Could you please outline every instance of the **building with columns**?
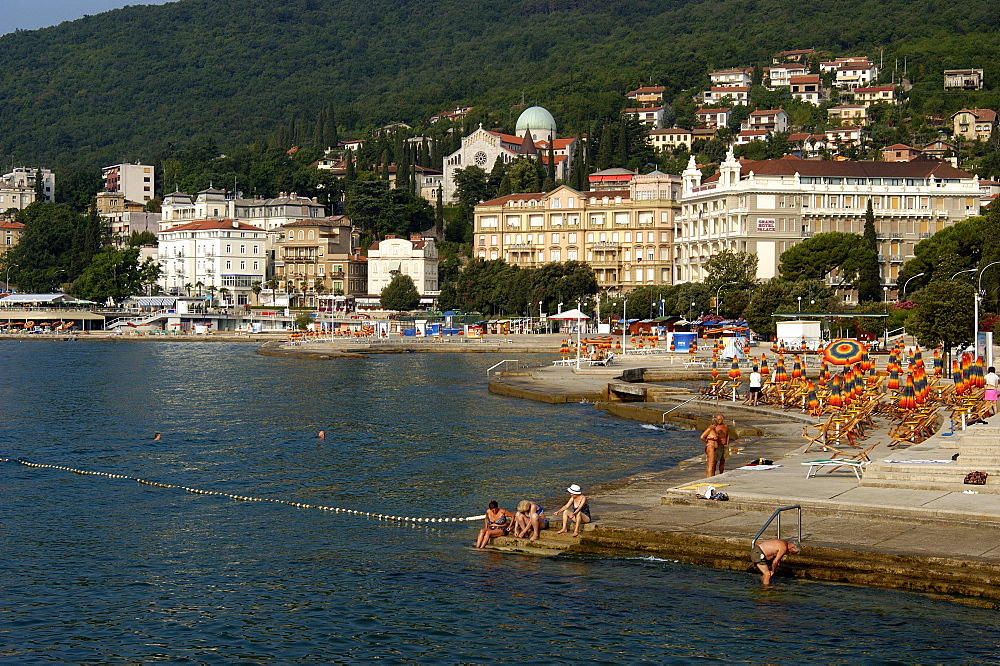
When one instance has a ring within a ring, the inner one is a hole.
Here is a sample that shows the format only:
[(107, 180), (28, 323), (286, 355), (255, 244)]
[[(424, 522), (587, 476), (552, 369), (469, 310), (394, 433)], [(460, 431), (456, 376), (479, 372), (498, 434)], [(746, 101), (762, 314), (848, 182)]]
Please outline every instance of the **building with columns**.
[(679, 212), (680, 178), (659, 172), (643, 175), (635, 175), (623, 189), (582, 192), (563, 185), (548, 193), (515, 194), (484, 202), (475, 208), (474, 256), (485, 260), (502, 259), (514, 265), (536, 268), (548, 262), (583, 261), (592, 266), (602, 290), (627, 291), (643, 285), (672, 284), (674, 279), (672, 249), (675, 213)]
[[(883, 285), (894, 291), (901, 264), (913, 256), (913, 247), (921, 240), (946, 227), (979, 213), (979, 179), (946, 163), (930, 160), (903, 162), (875, 162), (804, 160), (793, 157), (760, 161), (736, 161), (731, 149), (716, 175), (705, 179), (692, 160), (682, 175), (683, 190), (673, 250), (677, 282), (698, 282), (706, 278), (706, 261), (722, 251), (753, 253), (759, 257), (758, 279), (777, 277), (781, 253), (817, 233), (835, 231), (862, 234), (869, 200), (873, 206), (878, 237)], [(857, 300), (852, 288), (834, 275), (830, 280), (848, 303)]]

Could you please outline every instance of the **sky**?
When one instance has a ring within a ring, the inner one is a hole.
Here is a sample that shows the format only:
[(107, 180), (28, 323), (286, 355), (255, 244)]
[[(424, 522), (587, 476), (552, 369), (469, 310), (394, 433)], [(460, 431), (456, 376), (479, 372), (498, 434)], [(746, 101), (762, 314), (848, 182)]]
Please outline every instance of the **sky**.
[(0, 34), (6, 34), (19, 28), (29, 30), (56, 25), (64, 21), (73, 20), (89, 15), (93, 15), (127, 5), (162, 4), (168, 0), (0, 0)]

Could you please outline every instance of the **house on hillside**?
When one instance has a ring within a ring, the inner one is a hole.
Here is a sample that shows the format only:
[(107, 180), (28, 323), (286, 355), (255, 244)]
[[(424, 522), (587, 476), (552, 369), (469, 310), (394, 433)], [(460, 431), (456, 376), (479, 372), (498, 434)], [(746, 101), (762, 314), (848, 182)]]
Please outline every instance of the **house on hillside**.
[(651, 86), (647, 87), (642, 87), (627, 93), (626, 97), (641, 106), (663, 106), (665, 87), (661, 86)]
[(981, 90), (984, 86), (984, 70), (977, 68), (972, 68), (968, 69), (962, 69), (944, 70), (943, 74), (944, 78), (944, 90)]
[(997, 127), (997, 114), (994, 110), (974, 108), (976, 109), (962, 109), (951, 116), (954, 136), (974, 141), (979, 140), (985, 141), (989, 139)]
[(797, 100), (809, 103), (815, 106), (819, 106), (824, 97), (821, 78), (819, 74), (808, 74), (806, 75), (791, 76), (789, 83), (792, 97)]
[(759, 110), (751, 112), (745, 121), (741, 125), (741, 130), (765, 130), (772, 133), (778, 133), (787, 131), (789, 126), (789, 118), (783, 108), (772, 110)]
[(844, 126), (853, 126), (860, 127), (868, 125), (869, 121), (866, 107), (862, 105), (841, 105), (828, 109), (828, 117), (831, 121), (835, 121)]
[(728, 127), (732, 108), (705, 108), (697, 110), (696, 116), (700, 126), (713, 129)]
[(648, 133), (647, 138), (648, 142), (658, 149), (666, 149), (673, 150), (682, 147), (690, 148), (693, 140), (692, 131), (679, 128), (672, 128), (670, 129), (663, 129), (653, 130)]
[(664, 110), (661, 105), (656, 107), (648, 107), (628, 108), (622, 111), (623, 115), (636, 119), (641, 124), (655, 129), (661, 128), (663, 124)]
[(816, 51), (812, 47), (806, 49), (788, 50), (780, 52), (772, 56), (772, 64), (777, 65), (785, 63), (804, 63), (807, 58)]
[(736, 105), (745, 105), (749, 104), (749, 87), (743, 86), (713, 86), (709, 90), (702, 93), (702, 101), (706, 104), (713, 104), (724, 103)]
[(882, 149), (882, 157), (884, 162), (908, 162), (922, 156), (923, 152), (919, 149), (903, 144), (895, 144)]
[(862, 104), (866, 107), (876, 103), (898, 104), (898, 100), (894, 86), (876, 86), (874, 87), (862, 87), (854, 89), (853, 93), (855, 103)]
[(765, 83), (768, 88), (773, 90), (778, 87), (787, 86), (791, 86), (791, 77), (805, 76), (809, 74), (809, 70), (806, 66), (798, 64), (785, 64), (764, 68), (765, 77), (766, 79)]

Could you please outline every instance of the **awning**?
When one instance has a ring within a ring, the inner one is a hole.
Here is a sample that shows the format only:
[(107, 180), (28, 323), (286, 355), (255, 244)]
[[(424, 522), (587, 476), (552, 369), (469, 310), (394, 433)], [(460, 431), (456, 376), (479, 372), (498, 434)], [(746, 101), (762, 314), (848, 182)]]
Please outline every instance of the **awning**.
[(176, 297), (160, 296), (141, 296), (134, 299), (139, 307), (173, 307), (176, 302)]

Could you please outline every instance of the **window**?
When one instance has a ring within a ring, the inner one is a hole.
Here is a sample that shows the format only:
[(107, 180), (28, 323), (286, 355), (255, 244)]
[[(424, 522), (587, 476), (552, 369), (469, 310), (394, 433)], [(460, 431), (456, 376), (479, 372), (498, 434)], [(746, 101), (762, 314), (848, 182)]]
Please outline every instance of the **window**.
[(226, 248), (226, 253), (229, 254), (232, 252), (232, 246), (228, 244), (224, 247)]
[(589, 232), (587, 235), (587, 242), (594, 242), (595, 238), (595, 236), (593, 232)]
[(554, 243), (559, 243), (560, 238), (560, 234), (558, 233), (552, 233), (551, 236), (551, 242)]
[(543, 215), (529, 215), (529, 227), (542, 227), (544, 224), (544, 220)]
[(226, 266), (225, 266), (227, 270), (231, 270), (232, 266), (232, 262), (228, 260), (225, 262)]
[(253, 269), (254, 271), (258, 271), (259, 269), (259, 263), (258, 261), (254, 261), (253, 264)]
[(554, 262), (561, 262), (561, 250), (554, 248), (550, 250), (551, 260)]
[(481, 235), (480, 237), (479, 235), (479, 243), (477, 243), (481, 246), (485, 246), (486, 242), (486, 237), (485, 235)]
[(496, 235), (491, 235), (490, 240), (490, 244), (494, 246), (498, 244), (498, 236)]
[(563, 222), (563, 218), (562, 214), (555, 214), (550, 216), (550, 226), (561, 226)]
[(575, 233), (569, 233), (568, 236), (568, 242), (571, 243), (576, 243), (577, 241), (577, 234)]
[(575, 248), (567, 249), (567, 260), (572, 261), (577, 260), (578, 256), (578, 252)]
[(246, 261), (241, 261), (240, 264), (240, 270), (246, 270)]

